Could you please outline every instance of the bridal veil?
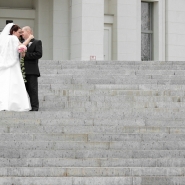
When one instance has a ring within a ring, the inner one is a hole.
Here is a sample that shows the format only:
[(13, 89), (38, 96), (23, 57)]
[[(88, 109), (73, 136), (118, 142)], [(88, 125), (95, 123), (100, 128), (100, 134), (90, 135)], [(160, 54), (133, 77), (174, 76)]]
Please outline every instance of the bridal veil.
[(3, 30), (0, 35), (0, 70), (10, 67), (14, 65), (18, 62), (18, 55), (17, 46), (19, 45), (19, 41), (17, 37), (12, 35), (8, 35), (10, 34), (10, 30), (13, 25), (15, 25), (12, 23), (8, 23)]

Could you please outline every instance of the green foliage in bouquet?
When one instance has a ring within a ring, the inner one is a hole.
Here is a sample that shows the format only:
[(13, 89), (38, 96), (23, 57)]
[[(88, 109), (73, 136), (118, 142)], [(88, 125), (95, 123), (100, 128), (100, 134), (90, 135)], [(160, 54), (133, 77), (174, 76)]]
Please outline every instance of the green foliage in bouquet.
[(24, 58), (22, 56), (20, 59), (20, 64), (22, 73), (23, 79), (25, 83), (27, 82), (26, 77), (25, 69), (24, 64)]

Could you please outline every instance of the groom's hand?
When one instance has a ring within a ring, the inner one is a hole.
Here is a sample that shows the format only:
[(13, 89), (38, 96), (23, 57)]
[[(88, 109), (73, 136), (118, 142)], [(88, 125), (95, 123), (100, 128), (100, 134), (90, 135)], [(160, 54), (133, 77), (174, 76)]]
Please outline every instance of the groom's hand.
[(24, 52), (22, 52), (21, 55), (22, 58), (24, 58), (26, 53)]

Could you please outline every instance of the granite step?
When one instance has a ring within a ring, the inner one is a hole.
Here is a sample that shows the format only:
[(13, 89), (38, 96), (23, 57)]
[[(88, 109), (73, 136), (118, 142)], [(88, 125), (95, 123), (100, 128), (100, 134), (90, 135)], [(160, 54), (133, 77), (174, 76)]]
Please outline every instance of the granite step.
[(40, 99), (41, 101), (50, 102), (50, 101), (55, 102), (71, 102), (69, 103), (76, 102), (84, 102), (82, 103), (89, 102), (93, 103), (96, 102), (106, 102), (117, 103), (116, 101), (121, 102), (119, 101), (130, 102), (152, 102), (150, 103), (159, 102), (164, 102), (162, 103), (171, 102), (185, 102), (185, 97), (178, 95), (180, 96), (170, 95), (165, 95), (159, 94), (155, 96), (155, 95), (148, 96), (147, 93), (145, 96), (143, 92), (142, 94), (144, 95), (139, 95), (139, 94), (134, 96), (132, 95), (114, 95), (114, 93), (111, 93), (113, 94), (109, 96), (105, 94), (105, 95), (98, 94), (92, 95), (89, 94), (80, 96), (80, 93), (79, 95), (75, 95), (76, 93), (75, 91), (74, 93), (67, 96), (63, 96), (62, 94), (56, 95), (48, 95), (42, 96), (42, 99)]
[(4, 167), (64, 167), (115, 167), (156, 167), (158, 168), (163, 167), (168, 168), (168, 167), (172, 168), (173, 167), (177, 168), (184, 167), (185, 163), (185, 159), (183, 157), (181, 158), (147, 158), (149, 159), (143, 158), (136, 159), (130, 158), (110, 158), (112, 159), (106, 158), (108, 159), (100, 158), (94, 158), (80, 159), (60, 158), (0, 158), (0, 162), (1, 168)]
[(75, 126), (69, 125), (71, 126), (63, 125), (59, 126), (53, 125), (22, 125), (18, 124), (16, 125), (1, 125), (0, 132), (1, 133), (45, 133), (52, 134), (50, 133), (73, 134), (91, 134), (95, 133), (96, 134), (100, 133), (105, 134), (110, 134), (137, 133), (171, 133), (169, 134), (178, 133), (184, 133), (185, 131), (184, 130), (185, 126), (183, 127), (176, 127), (178, 126), (171, 127), (143, 126), (120, 126), (122, 125), (116, 126), (110, 126), (102, 125), (104, 126), (99, 125), (95, 126), (84, 125), (78, 126), (78, 129), (76, 129), (76, 124)]
[(160, 177), (169, 176), (167, 177), (176, 176), (184, 176), (184, 168), (176, 167), (166, 167), (168, 168), (162, 167), (161, 168), (155, 167), (143, 167), (141, 168), (137, 167), (138, 168), (130, 167), (84, 167), (86, 168), (80, 167), (64, 167), (66, 168), (58, 167), (30, 167), (32, 168), (24, 167), (18, 167), (14, 168), (10, 167), (2, 167), (4, 168), (0, 168), (0, 176), (3, 177), (130, 177), (134, 176), (145, 177), (156, 176)]
[(98, 74), (107, 75), (131, 75), (151, 75), (165, 75), (180, 76), (178, 75), (184, 76), (183, 69), (182, 70), (180, 65), (180, 67), (173, 66), (175, 67), (169, 66), (145, 66), (136, 66), (132, 67), (128, 66), (122, 66), (124, 67), (113, 69), (115, 68), (101, 68), (103, 69), (95, 68), (80, 68), (74, 69), (76, 68), (69, 69), (71, 68), (62, 69), (62, 67), (57, 65), (53, 66), (46, 66), (40, 67), (41, 77), (45, 75), (53, 75), (59, 74), (66, 75), (81, 75), (79, 74), (88, 75), (100, 75)]
[[(184, 150), (185, 148), (185, 141), (162, 141), (164, 140), (156, 141), (144, 141), (104, 141), (100, 140), (95, 142), (85, 141), (54, 141), (39, 141), (35, 140), (31, 141), (13, 141), (15, 142), (10, 141), (6, 141), (0, 144), (1, 149), (5, 150), (9, 149), (16, 150), (33, 150), (33, 152), (41, 150), (49, 151), (53, 151), (60, 150), (60, 151), (67, 150), (72, 150), (75, 152), (79, 150), (93, 150), (93, 149), (97, 151), (100, 150), (107, 150), (112, 151), (117, 150), (121, 151), (124, 150), (129, 150), (133, 151), (138, 150), (144, 151), (155, 150), (159, 151), (166, 150)], [(65, 133), (67, 135), (72, 135), (77, 133)], [(54, 133), (51, 134), (58, 134), (58, 132)], [(147, 135), (151, 132), (146, 132)], [(176, 135), (173, 132), (172, 135)], [(79, 133), (78, 134), (85, 134), (83, 133)], [(102, 135), (107, 135), (103, 133)]]
[(113, 142), (138, 141), (151, 141), (155, 142), (162, 141), (184, 141), (185, 139), (184, 133), (171, 133), (173, 134), (165, 133), (147, 133), (149, 134), (144, 133), (140, 134), (138, 133), (134, 133), (114, 134), (60, 134), (34, 133), (2, 133), (1, 135), (0, 133), (0, 138), (3, 143), (8, 141), (17, 142), (28, 141), (26, 142), (32, 141), (36, 141), (40, 142), (45, 141), (55, 141), (76, 142), (104, 142)]
[(85, 111), (87, 112), (75, 110), (74, 111), (68, 110), (56, 111), (49, 110), (45, 111), (18, 113), (20, 112), (8, 112), (6, 111), (0, 112), (0, 116), (3, 120), (11, 118), (19, 119), (28, 118), (41, 119), (45, 120), (51, 118), (56, 119), (60, 118), (61, 119), (67, 119), (71, 118), (76, 119), (84, 119), (82, 120), (89, 119), (113, 119), (120, 120), (133, 118), (138, 119), (142, 118), (149, 119), (168, 119), (175, 120), (179, 119), (181, 120), (185, 119), (185, 110), (181, 109), (153, 108), (140, 108), (142, 109), (137, 108), (139, 109), (123, 110), (118, 110), (112, 111), (108, 110), (104, 111)]
[(185, 183), (185, 177), (181, 176), (163, 176), (139, 177), (135, 176), (137, 177), (0, 177), (0, 181), (2, 185), (12, 184), (17, 185), (62, 185), (91, 185), (140, 185), (160, 185), (158, 184), (167, 185), (175, 185), (173, 184), (184, 185)]
[(86, 72), (84, 75), (81, 71), (80, 75), (75, 72), (74, 74), (44, 74), (38, 79), (56, 79), (56, 76), (61, 79), (76, 79), (74, 78), (81, 79), (91, 79), (95, 78), (102, 79), (100, 78), (115, 79), (120, 79), (125, 80), (136, 79), (140, 80), (140, 79), (144, 80), (145, 79), (150, 79), (154, 80), (155, 79), (172, 80), (184, 80), (185, 78), (185, 73), (184, 75), (182, 74), (175, 75), (175, 71), (173, 74), (152, 74), (152, 72), (151, 71), (147, 72), (147, 71), (142, 72), (144, 71), (135, 72), (135, 74), (125, 74), (122, 72), (119, 73), (119, 71), (117, 72), (115, 71), (116, 74), (107, 74), (107, 72), (105, 72), (105, 75), (101, 70), (98, 74), (92, 71), (91, 72), (91, 73)]
[(150, 127), (180, 127), (184, 128), (184, 119), (173, 119), (167, 118), (159, 119), (155, 118), (152, 120), (149, 119), (144, 117), (142, 118), (138, 118), (138, 119), (131, 117), (127, 117), (121, 120), (119, 119), (83, 119), (75, 118), (77, 119), (70, 118), (66, 119), (56, 118), (39, 119), (31, 118), (30, 119), (26, 118), (5, 118), (2, 120), (0, 120), (0, 125), (9, 127), (10, 126), (25, 126), (29, 125), (33, 126), (34, 125), (39, 126), (37, 125), (46, 126), (112, 126), (117, 127), (115, 126), (134, 127), (145, 127), (143, 126)]

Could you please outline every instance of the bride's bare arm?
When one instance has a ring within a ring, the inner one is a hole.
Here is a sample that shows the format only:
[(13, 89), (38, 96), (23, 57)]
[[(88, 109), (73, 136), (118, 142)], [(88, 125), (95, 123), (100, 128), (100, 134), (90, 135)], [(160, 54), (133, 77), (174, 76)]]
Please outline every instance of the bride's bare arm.
[(30, 40), (34, 38), (33, 34), (32, 36), (31, 34), (22, 44), (26, 46), (29, 44)]
[[(35, 37), (32, 35), (30, 35), (23, 43), (19, 43), (19, 45), (23, 44), (23, 45), (27, 46), (31, 40), (32, 39)], [(20, 53), (21, 57), (25, 57), (25, 52), (22, 52)]]

